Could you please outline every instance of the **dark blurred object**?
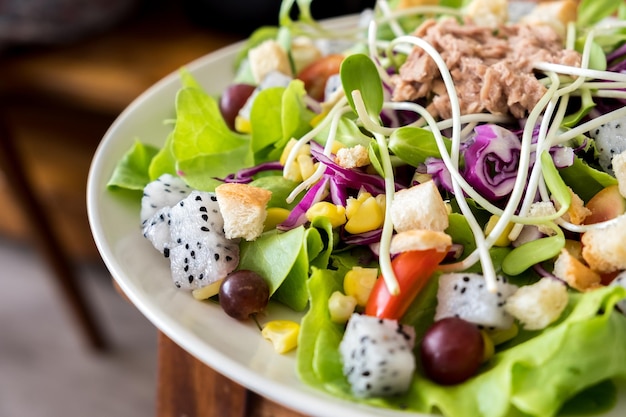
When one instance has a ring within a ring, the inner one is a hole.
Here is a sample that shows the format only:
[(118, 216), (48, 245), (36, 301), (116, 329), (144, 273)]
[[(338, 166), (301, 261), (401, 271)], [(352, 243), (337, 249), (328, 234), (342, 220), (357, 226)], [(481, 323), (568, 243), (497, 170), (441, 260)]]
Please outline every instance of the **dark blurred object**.
[(109, 29), (136, 11), (142, 0), (2, 0), (0, 4), (0, 49), (20, 45), (47, 45), (73, 41)]
[[(260, 26), (269, 25), (277, 25), (281, 1), (282, 0), (184, 0), (184, 7), (190, 19), (197, 24), (204, 26), (209, 26), (232, 32), (247, 34)], [(313, 0), (311, 7), (311, 12), (314, 18), (321, 19), (360, 12), (364, 9), (373, 7), (376, 0)]]

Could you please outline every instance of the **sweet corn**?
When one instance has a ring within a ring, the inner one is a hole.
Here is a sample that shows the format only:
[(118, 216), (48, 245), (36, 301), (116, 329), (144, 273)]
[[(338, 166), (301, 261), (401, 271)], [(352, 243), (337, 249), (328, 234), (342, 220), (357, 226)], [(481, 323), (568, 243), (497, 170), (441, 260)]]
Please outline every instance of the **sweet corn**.
[(332, 321), (338, 323), (346, 323), (356, 308), (357, 304), (356, 298), (350, 295), (345, 295), (339, 291), (335, 291), (330, 295), (328, 302), (329, 313)]
[(492, 358), (495, 353), (495, 348), (493, 340), (484, 330), (481, 330), (481, 334), (483, 339), (484, 344), (483, 355), (483, 362), (487, 362), (488, 361)]
[[(494, 246), (503, 247), (510, 246), (511, 241), (508, 236), (514, 226), (513, 222), (506, 225), (506, 227), (502, 233), (496, 240), (494, 243)], [(495, 215), (492, 215), (489, 220), (485, 227), (485, 235), (489, 235), (495, 226), (496, 222), (499, 220), (499, 216)]]
[(299, 324), (295, 322), (287, 320), (275, 320), (267, 323), (263, 328), (261, 332), (264, 338), (271, 341), (276, 352), (282, 354), (290, 351), (297, 347), (298, 336), (300, 328)]
[[(279, 160), (282, 165), (285, 165), (287, 161), (289, 155), (296, 144), (297, 140), (292, 138), (287, 142)], [(310, 145), (306, 144), (299, 148), (297, 155), (306, 155), (310, 156)]]
[(236, 116), (235, 121), (235, 130), (242, 133), (251, 133), (252, 129), (251, 124), (249, 120), (241, 116)]
[(219, 293), (220, 286), (223, 280), (219, 280), (210, 284), (192, 291), (192, 295), (195, 299), (200, 300), (204, 300), (213, 297)]
[(346, 273), (343, 282), (343, 286), (345, 294), (352, 296), (356, 299), (357, 305), (363, 307), (365, 306), (378, 276), (378, 268), (365, 268), (356, 266)]
[(381, 227), (384, 221), (384, 212), (380, 205), (375, 198), (370, 195), (360, 202), (358, 198), (355, 202), (348, 202), (349, 208), (346, 209), (346, 215), (348, 219), (344, 229), (351, 234), (356, 234), (374, 230)]
[(272, 230), (276, 228), (277, 225), (283, 222), (289, 217), (290, 211), (286, 209), (278, 207), (271, 207), (267, 209), (267, 215), (264, 224), (264, 231)]
[(492, 341), (494, 345), (498, 345), (512, 339), (517, 336), (519, 330), (518, 325), (514, 323), (510, 328), (506, 329), (489, 330), (487, 333)]
[(333, 228), (338, 227), (346, 223), (345, 207), (327, 202), (324, 201), (316, 203), (309, 208), (306, 213), (306, 218), (310, 221), (319, 216), (325, 217), (329, 219)]
[(302, 154), (297, 156), (296, 160), (298, 168), (299, 169), (301, 178), (305, 180), (311, 176), (316, 171), (316, 166), (313, 161), (312, 156)]

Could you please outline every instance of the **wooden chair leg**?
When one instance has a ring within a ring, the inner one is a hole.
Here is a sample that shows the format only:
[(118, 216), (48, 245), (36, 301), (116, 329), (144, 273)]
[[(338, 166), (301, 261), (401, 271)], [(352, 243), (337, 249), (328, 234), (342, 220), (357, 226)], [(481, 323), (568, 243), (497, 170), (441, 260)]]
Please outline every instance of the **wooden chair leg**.
[(5, 174), (14, 197), (31, 230), (31, 236), (41, 255), (50, 267), (52, 274), (80, 327), (89, 346), (96, 350), (104, 350), (107, 346), (103, 333), (78, 284), (76, 272), (72, 266), (69, 257), (64, 251), (47, 217), (29, 183), (18, 152), (15, 146), (9, 128), (2, 118), (0, 112), (0, 168)]

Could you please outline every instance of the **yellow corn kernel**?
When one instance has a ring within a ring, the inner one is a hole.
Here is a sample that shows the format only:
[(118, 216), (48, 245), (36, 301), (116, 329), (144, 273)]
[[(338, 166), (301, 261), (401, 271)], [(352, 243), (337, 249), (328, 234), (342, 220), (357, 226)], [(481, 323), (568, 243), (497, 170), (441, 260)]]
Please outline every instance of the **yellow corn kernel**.
[(333, 141), (332, 145), (331, 146), (331, 153), (336, 154), (339, 149), (344, 148), (345, 148), (345, 145), (342, 143), (338, 141)]
[(378, 276), (378, 268), (365, 268), (356, 266), (349, 270), (344, 277), (343, 284), (344, 291), (346, 295), (353, 296), (356, 300), (358, 306), (364, 307), (366, 304)]
[(235, 130), (242, 133), (251, 133), (252, 129), (250, 121), (241, 116), (236, 116), (235, 121)]
[(287, 320), (275, 320), (267, 323), (263, 328), (261, 333), (264, 338), (271, 341), (276, 352), (282, 354), (290, 351), (297, 347), (298, 337), (300, 326), (298, 323)]
[(348, 219), (345, 226), (346, 231), (352, 234), (356, 234), (374, 230), (382, 226), (384, 219), (384, 211), (383, 211), (375, 198), (370, 196), (361, 203), (353, 214), (347, 215)]
[(375, 199), (380, 207), (383, 214), (386, 210), (386, 198), (385, 194), (378, 194), (375, 198)]
[(290, 211), (286, 209), (278, 207), (271, 207), (267, 209), (267, 215), (264, 224), (264, 231), (272, 230), (276, 228), (277, 225), (283, 222), (289, 217)]
[(514, 323), (510, 328), (506, 329), (489, 330), (487, 333), (492, 341), (494, 345), (498, 345), (512, 339), (517, 336), (519, 329), (516, 323)]
[[(287, 142), (279, 160), (282, 165), (286, 164), (288, 157), (298, 141), (293, 138)], [(310, 145), (307, 144), (300, 146), (299, 151), (298, 149), (297, 155), (306, 155), (310, 156)]]
[(355, 297), (341, 293), (340, 291), (335, 291), (330, 295), (328, 302), (329, 313), (332, 321), (338, 323), (346, 323), (355, 310), (357, 305), (357, 301)]
[(213, 297), (219, 293), (220, 286), (223, 280), (220, 279), (203, 287), (196, 289), (192, 291), (192, 295), (195, 299), (200, 300), (204, 300)]
[(311, 176), (312, 176), (316, 169), (316, 165), (314, 164), (311, 156), (302, 154), (297, 156), (296, 160), (302, 179), (305, 180)]
[(306, 218), (310, 221), (319, 216), (325, 217), (329, 219), (333, 228), (338, 227), (346, 223), (345, 207), (327, 202), (324, 201), (316, 203), (309, 208), (306, 213)]
[(352, 217), (358, 210), (362, 203), (370, 197), (371, 197), (371, 194), (365, 191), (361, 190), (358, 194), (356, 198), (354, 197), (349, 197), (346, 203), (346, 215), (348, 219)]
[(492, 339), (489, 335), (488, 333), (483, 330), (481, 330), (481, 335), (483, 339), (484, 344), (483, 355), (483, 362), (487, 362), (488, 361), (492, 358), (495, 353), (495, 348), (494, 343)]
[[(498, 237), (494, 243), (494, 246), (505, 247), (510, 245), (511, 241), (508, 237), (510, 232), (514, 226), (514, 224), (510, 222), (507, 225), (501, 235)], [(499, 216), (495, 215), (492, 215), (489, 220), (485, 227), (485, 235), (489, 235), (495, 226), (496, 222), (499, 220)]]

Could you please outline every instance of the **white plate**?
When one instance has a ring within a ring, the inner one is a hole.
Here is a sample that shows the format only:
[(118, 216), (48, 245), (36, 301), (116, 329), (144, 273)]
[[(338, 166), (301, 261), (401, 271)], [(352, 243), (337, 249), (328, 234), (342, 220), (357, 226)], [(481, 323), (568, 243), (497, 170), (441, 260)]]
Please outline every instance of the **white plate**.
[[(168, 262), (142, 237), (139, 227), (139, 203), (123, 199), (105, 188), (116, 164), (136, 139), (159, 146), (163, 144), (170, 128), (162, 122), (173, 117), (175, 95), (180, 86), (179, 73), (173, 73), (156, 84), (136, 99), (117, 119), (106, 133), (94, 157), (88, 179), (87, 195), (88, 215), (95, 242), (108, 269), (121, 288), (134, 304), (156, 327), (188, 352), (215, 370), (244, 386), (287, 407), (312, 416), (406, 416), (407, 414), (369, 407), (340, 400), (303, 384), (295, 375), (295, 354), (280, 355), (275, 353), (270, 343), (262, 338), (257, 328), (251, 323), (244, 324), (229, 317), (215, 304), (194, 300), (188, 292), (177, 290), (172, 284)], [(186, 67), (210, 93), (220, 93), (232, 78), (232, 62), (241, 44), (235, 44), (194, 61)], [(605, 416), (623, 416), (626, 412), (626, 395), (622, 395), (618, 407)], [(344, 25), (355, 22), (354, 17), (333, 19), (333, 24)], [(278, 314), (284, 315), (295, 314), (282, 309)], [(423, 414), (409, 414), (416, 417)]]

